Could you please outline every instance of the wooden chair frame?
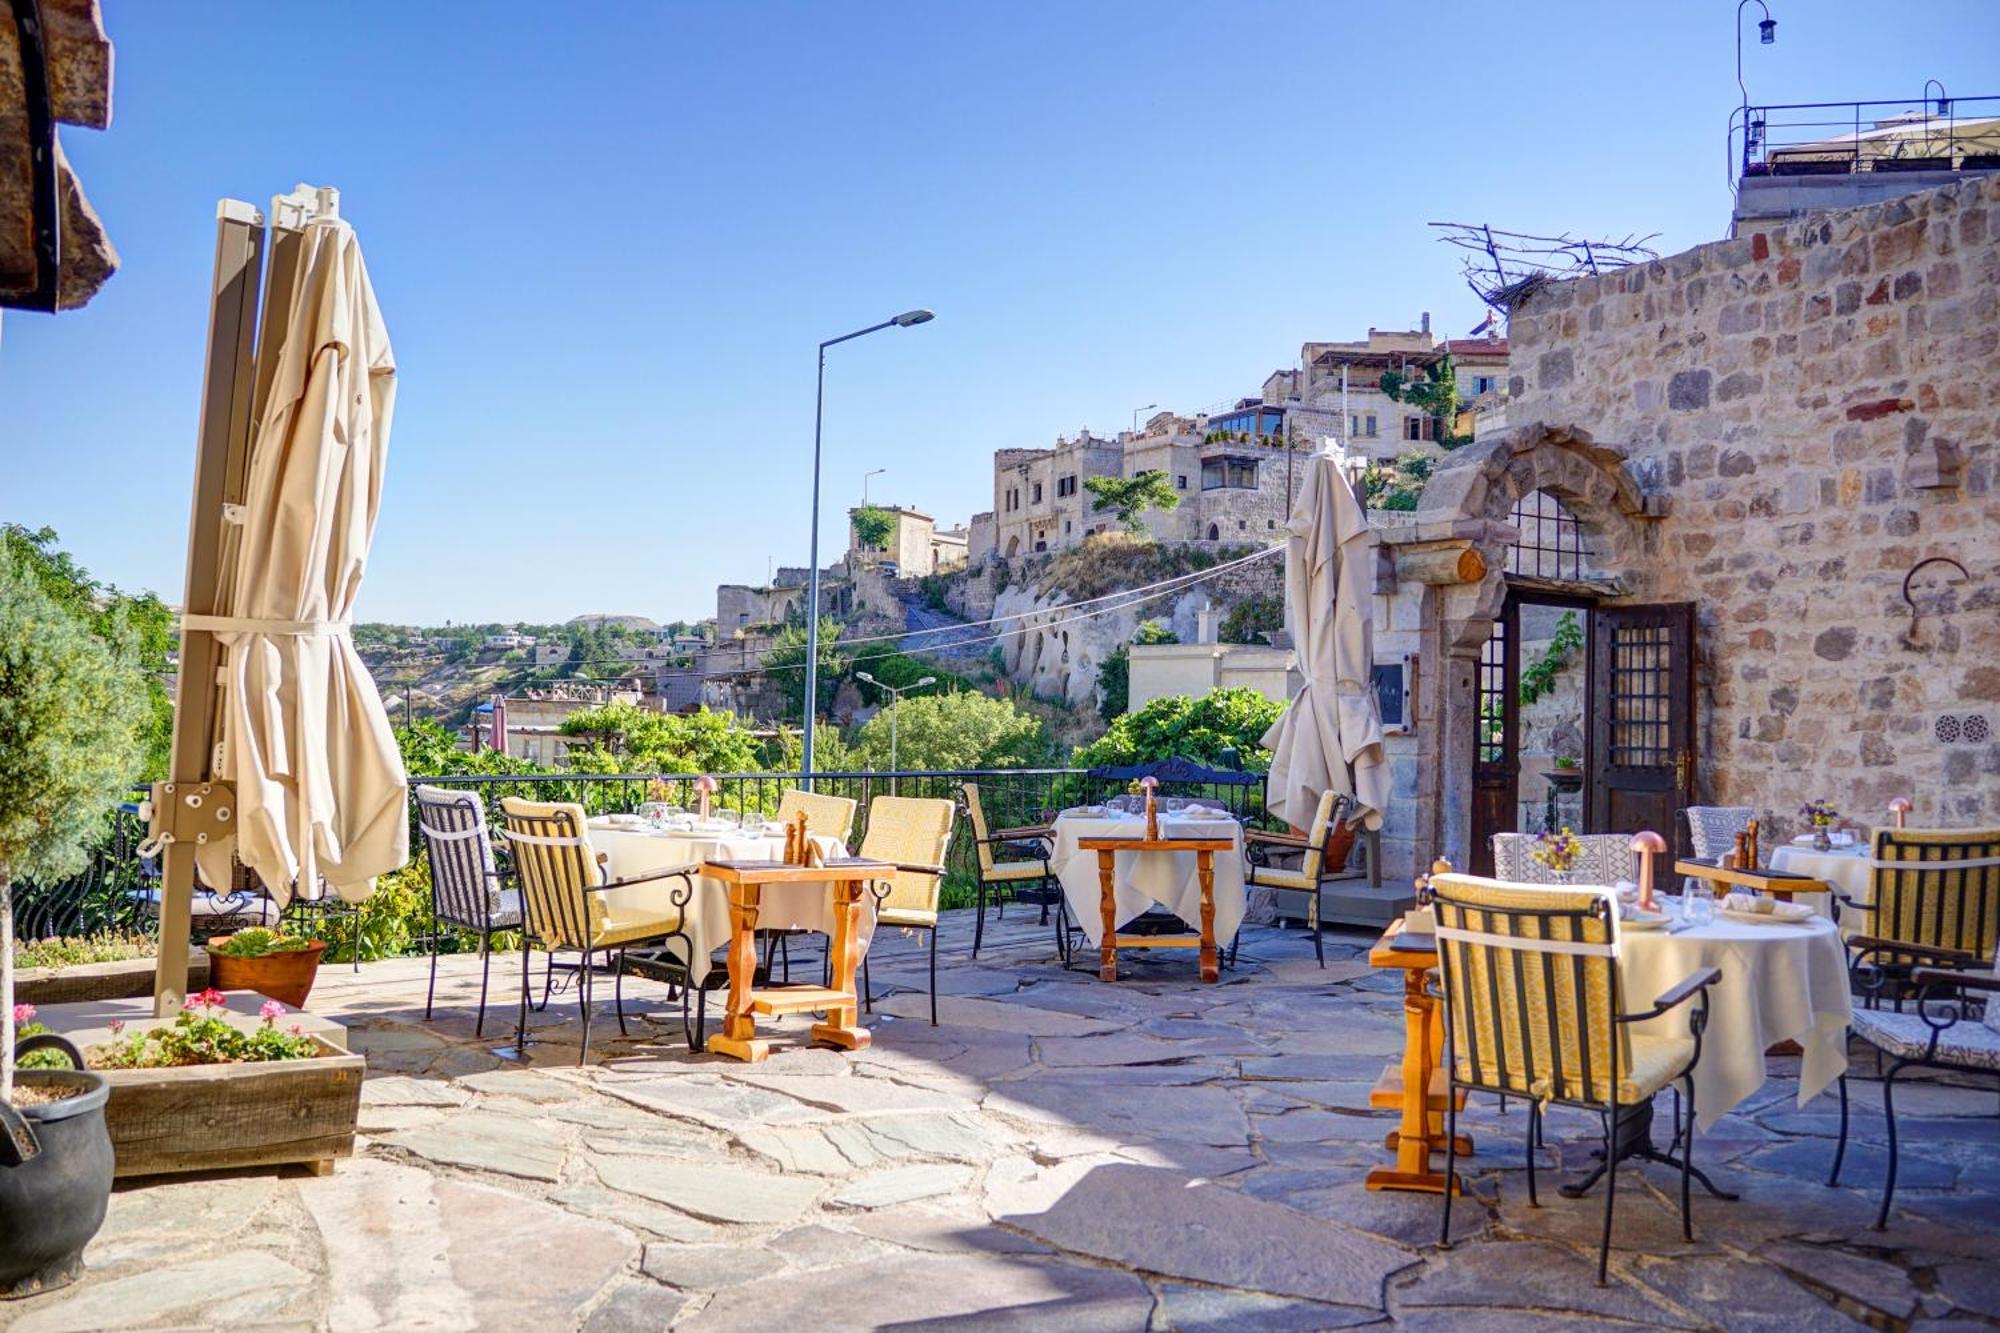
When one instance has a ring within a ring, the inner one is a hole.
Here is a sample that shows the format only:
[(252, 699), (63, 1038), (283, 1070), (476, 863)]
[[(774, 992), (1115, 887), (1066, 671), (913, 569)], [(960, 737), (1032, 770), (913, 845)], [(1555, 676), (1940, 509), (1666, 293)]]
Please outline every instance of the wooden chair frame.
[[(976, 960), (983, 943), (983, 933), (990, 890), (1001, 920), (1007, 900), (1033, 902), (1041, 907), (1040, 924), (1047, 924), (1050, 905), (1056, 908), (1056, 941), (1060, 962), (1067, 969), (1073, 955), (1072, 936), (1082, 932), (1068, 916), (1067, 899), (1049, 862), (1053, 850), (1054, 830), (1050, 825), (1023, 826), (996, 830), (988, 829), (977, 784), (962, 784), (960, 806), (970, 832), (975, 871), (976, 915), (972, 958)], [(988, 880), (983, 852), (1011, 845), (1035, 847), (1032, 857), (1042, 862), (1043, 872), (1039, 879)], [(1021, 894), (1019, 885), (1037, 884), (1034, 896)]]

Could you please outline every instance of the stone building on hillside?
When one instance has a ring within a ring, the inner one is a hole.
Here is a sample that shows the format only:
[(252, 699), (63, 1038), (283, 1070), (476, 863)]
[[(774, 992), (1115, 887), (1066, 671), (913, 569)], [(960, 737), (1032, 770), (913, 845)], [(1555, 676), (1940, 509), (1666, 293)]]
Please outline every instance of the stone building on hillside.
[(1581, 819), (1588, 830), (1674, 832), (1676, 810), (1695, 804), (1749, 805), (1776, 842), (1795, 833), (1799, 806), (1823, 798), (1862, 825), (1882, 825), (1891, 798), (1912, 798), (1916, 825), (1959, 828), (2000, 822), (2000, 180), (1991, 176), (1862, 208), (1811, 216), (1641, 265), (1533, 289), (1512, 310), (1509, 430), (1453, 453), (1434, 474), (1414, 515), (1376, 515), (1383, 559), (1375, 638), (1377, 670), (1408, 686), (1408, 733), (1389, 740), (1396, 795), (1383, 834), (1391, 887), (1437, 856), (1484, 869), (1488, 835), (1520, 824), (1546, 779), (1518, 704), (1524, 614), (1554, 606), (1577, 612), (1587, 708), (1579, 759)]
[(1442, 344), (1432, 336), (1428, 313), (1417, 330), (1370, 330), (1362, 341), (1304, 343), (1298, 368), (1273, 372), (1257, 395), (1194, 417), (1161, 411), (1136, 430), (1102, 438), (1085, 430), (1046, 449), (1004, 449), (993, 455), (993, 510), (973, 516), (968, 551), (972, 564), (1063, 550), (1117, 526), (1115, 516), (1096, 510), (1087, 482), (1095, 476), (1130, 477), (1157, 470), (1169, 478), (1180, 503), (1174, 510), (1147, 512), (1146, 529), (1162, 541), (1259, 545), (1277, 539), (1296, 490), (1301, 455), (1332, 439), (1370, 459), (1394, 459), (1413, 451), (1438, 456), (1436, 420), (1417, 408), (1392, 400), (1380, 387), (1384, 371), (1418, 375), (1436, 369), (1448, 352), (1466, 355), (1468, 364), (1458, 370), (1461, 392), (1477, 403), (1455, 428), (1468, 431), (1473, 418), (1496, 411), (1505, 395), (1507, 343), (1503, 337)]
[(878, 549), (862, 548), (853, 523), (859, 508), (849, 510), (848, 544), (844, 563), (850, 572), (858, 564), (892, 564), (896, 575), (907, 577), (946, 572), (965, 566), (968, 535), (967, 528), (938, 528), (932, 516), (908, 506), (878, 505), (873, 507), (890, 517), (893, 529), (885, 547)]

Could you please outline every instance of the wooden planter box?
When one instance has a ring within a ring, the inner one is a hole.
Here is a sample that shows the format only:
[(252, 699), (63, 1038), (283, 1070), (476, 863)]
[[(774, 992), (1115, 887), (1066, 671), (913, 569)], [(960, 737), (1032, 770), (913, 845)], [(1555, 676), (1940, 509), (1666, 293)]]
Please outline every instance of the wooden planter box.
[(111, 1087), (105, 1117), (116, 1152), (116, 1178), (301, 1163), (324, 1175), (336, 1157), (352, 1156), (365, 1060), (315, 1037), (322, 1052), (314, 1059), (101, 1072)]
[[(150, 997), (154, 993), (156, 960), (148, 958), (50, 968), (23, 969), (16, 976), (16, 1001), (42, 1007), (68, 1003), (81, 1003)], [(205, 949), (190, 949), (188, 988), (198, 990), (208, 985), (209, 964)]]

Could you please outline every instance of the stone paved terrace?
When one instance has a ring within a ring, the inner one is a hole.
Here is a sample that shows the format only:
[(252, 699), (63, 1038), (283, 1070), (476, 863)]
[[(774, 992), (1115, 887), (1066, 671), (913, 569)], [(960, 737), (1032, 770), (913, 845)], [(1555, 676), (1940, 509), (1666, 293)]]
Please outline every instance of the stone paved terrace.
[[(1521, 1111), (1476, 1107), (1464, 1120), (1482, 1147), (1451, 1251), (1437, 1248), (1438, 1199), (1363, 1190), (1392, 1119), (1367, 1107), (1368, 1089), (1401, 1040), (1399, 980), (1369, 971), (1362, 938), (1333, 936), (1321, 972), (1302, 933), (1252, 929), (1224, 985), (1198, 985), (1186, 953), (1133, 958), (1133, 978), (1111, 986), (1049, 964), (1048, 934), (1017, 910), (976, 965), (967, 958), (968, 914), (947, 917), (941, 1027), (927, 1025), (920, 993), (888, 998), (871, 1049), (850, 1057), (793, 1043), (760, 1067), (686, 1054), (675, 1021), (637, 1025), (628, 1041), (600, 1019), (590, 1067), (576, 1069), (574, 1002), (536, 1016), (532, 1068), (495, 1058), (513, 1016), (498, 1006), (484, 1042), (472, 1039), (473, 959), (450, 959), (437, 1021), (422, 1022), (423, 961), (325, 969), (314, 1007), (345, 1019), (369, 1061), (359, 1154), (326, 1179), (288, 1172), (188, 1178), (120, 1189), (79, 1286), (0, 1310), (0, 1322), (21, 1333), (127, 1327), (660, 1329), (1047, 1328), (1078, 1330), (1316, 1329), (1385, 1324), (1454, 1329), (1984, 1327), (2000, 1319), (2000, 1124), (1992, 1092), (1922, 1085), (1901, 1098), (1912, 1142), (1891, 1230), (1870, 1231), (1884, 1159), (1877, 1084), (1861, 1081), (1849, 1189), (1822, 1186), (1835, 1122), (1830, 1098), (1801, 1111), (1785, 1072), (1698, 1145), (1698, 1156), (1743, 1202), (1696, 1201), (1696, 1243), (1680, 1242), (1670, 1172), (1623, 1170), (1610, 1286), (1593, 1285), (1599, 1199), (1525, 1201)], [(917, 942), (892, 935), (880, 943), (877, 990), (921, 978)], [(1588, 1121), (1553, 1112), (1546, 1160), (1587, 1163)], [(661, 989), (640, 984), (641, 1005), (661, 1006)]]

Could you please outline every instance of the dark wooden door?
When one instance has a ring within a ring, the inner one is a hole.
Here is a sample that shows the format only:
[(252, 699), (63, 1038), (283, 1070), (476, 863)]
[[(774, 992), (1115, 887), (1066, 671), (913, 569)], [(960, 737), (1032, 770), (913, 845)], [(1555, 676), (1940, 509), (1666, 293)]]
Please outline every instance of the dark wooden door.
[(1491, 876), (1494, 868), (1491, 838), (1494, 833), (1515, 831), (1518, 805), (1518, 735), (1517, 731), (1518, 665), (1514, 648), (1519, 639), (1518, 602), (1509, 595), (1482, 652), (1475, 683), (1477, 714), (1476, 718), (1470, 873)]
[(1692, 602), (1601, 608), (1592, 617), (1592, 703), (1588, 741), (1590, 755), (1586, 824), (1591, 832), (1657, 831), (1673, 846), (1676, 811), (1690, 804), (1693, 790), (1694, 732), (1693, 699), (1694, 608)]

